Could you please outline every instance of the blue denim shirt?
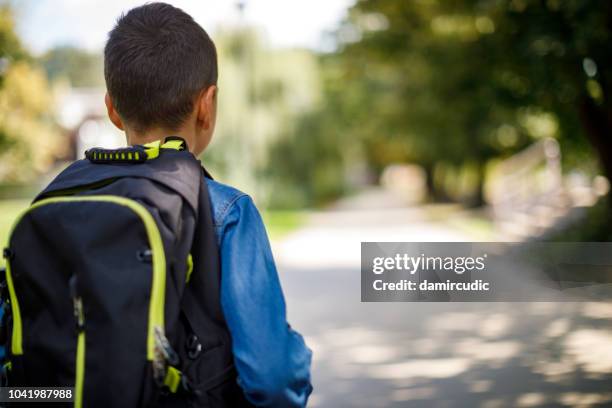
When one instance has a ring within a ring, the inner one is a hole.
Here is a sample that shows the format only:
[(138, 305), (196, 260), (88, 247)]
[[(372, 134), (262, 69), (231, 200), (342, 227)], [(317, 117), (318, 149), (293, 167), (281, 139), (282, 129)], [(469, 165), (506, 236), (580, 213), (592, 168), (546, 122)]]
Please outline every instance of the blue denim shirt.
[(238, 374), (238, 382), (250, 402), (259, 407), (304, 407), (312, 390), (310, 379), (311, 352), (300, 334), (291, 329), (286, 320), (285, 301), (265, 228), (259, 212), (249, 196), (233, 188), (209, 179), (208, 186), (221, 261), (221, 304), (232, 339), (232, 345), (235, 364)]

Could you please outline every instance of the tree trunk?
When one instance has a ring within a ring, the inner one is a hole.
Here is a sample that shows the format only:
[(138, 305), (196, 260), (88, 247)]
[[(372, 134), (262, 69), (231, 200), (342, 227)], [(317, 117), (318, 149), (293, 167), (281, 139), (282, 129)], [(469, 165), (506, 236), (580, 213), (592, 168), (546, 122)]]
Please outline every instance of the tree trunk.
[(435, 195), (434, 190), (435, 192), (434, 169), (434, 164), (424, 164), (423, 167), (425, 174), (425, 184), (427, 191), (427, 196), (430, 201), (435, 201)]
[(448, 198), (444, 191), (437, 186), (435, 180), (435, 163), (430, 163), (423, 166), (425, 173), (425, 177), (427, 192), (428, 199), (433, 202), (444, 202), (448, 201)]
[[(604, 108), (597, 106), (593, 100), (586, 95), (581, 100), (579, 108), (581, 121), (586, 130), (586, 135), (598, 156), (602, 171), (611, 183), (612, 181), (612, 119), (609, 113), (606, 112)], [(612, 208), (612, 199), (607, 201)]]
[(481, 207), (485, 205), (484, 193), (485, 171), (485, 164), (479, 161), (476, 165), (476, 186), (468, 202), (468, 206), (472, 208), (476, 208)]

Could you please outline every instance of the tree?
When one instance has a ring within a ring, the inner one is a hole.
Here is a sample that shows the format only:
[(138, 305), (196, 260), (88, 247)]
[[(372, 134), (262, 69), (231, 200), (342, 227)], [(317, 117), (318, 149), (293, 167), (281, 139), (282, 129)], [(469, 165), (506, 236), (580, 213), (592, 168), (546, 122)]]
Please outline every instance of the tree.
[[(205, 162), (217, 176), (230, 178), (243, 189), (248, 190), (261, 204), (280, 205), (280, 201), (288, 202), (289, 190), (279, 193), (280, 184), (272, 182), (271, 168), (288, 157), (283, 154), (279, 155), (271, 146), (275, 145), (278, 139), (287, 139), (292, 132), (292, 123), (298, 112), (309, 111), (318, 95), (317, 61), (316, 56), (306, 50), (270, 49), (266, 47), (258, 30), (250, 25), (223, 30), (217, 33), (215, 38), (221, 67), (219, 82), (218, 108), (219, 112), (215, 139), (204, 155)], [(284, 174), (275, 173), (285, 180)], [(242, 158), (237, 162), (236, 156)], [(301, 79), (297, 82), (296, 75)]]
[(68, 79), (70, 83), (73, 87), (81, 87), (104, 86), (103, 59), (101, 52), (94, 53), (90, 53), (81, 49), (70, 46), (59, 46), (48, 51), (39, 59), (46, 72), (49, 79), (53, 81), (59, 79)]
[(598, 157), (602, 172), (612, 181), (612, 141), (610, 137), (612, 130), (612, 57), (612, 3), (606, 2), (555, 1), (514, 1), (504, 11), (496, 37), (500, 46), (507, 51), (499, 61), (499, 66), (511, 73), (522, 82), (526, 90), (524, 99), (527, 103), (555, 113), (560, 122), (562, 142), (566, 147), (565, 151), (572, 149), (579, 150), (585, 139), (590, 143), (592, 156)]
[(53, 105), (52, 96), (44, 71), (35, 65), (30, 57), (21, 45), (15, 34), (11, 9), (3, 5), (0, 9), (0, 181), (22, 182), (31, 180), (38, 174), (48, 169), (62, 148), (62, 140), (61, 135), (54, 121), (52, 109)]
[(592, 167), (586, 158), (598, 156), (602, 171), (612, 180), (612, 141), (609, 137), (612, 124), (610, 92), (612, 4), (601, 2), (525, 0), (502, 1), (494, 0), (403, 1), (389, 0), (360, 0), (350, 9), (349, 16), (338, 32), (339, 50), (323, 59), (334, 60), (335, 80), (326, 84), (326, 114), (337, 118), (333, 132), (343, 134), (342, 146), (358, 144), (371, 167), (377, 171), (394, 162), (411, 162), (421, 164), (427, 171), (432, 189), (434, 171), (441, 163), (456, 167), (471, 166), (481, 178), (475, 190), (474, 204), (482, 203), (481, 188), (485, 165), (490, 159), (510, 155), (540, 137), (557, 137), (561, 143), (565, 160), (572, 166)]

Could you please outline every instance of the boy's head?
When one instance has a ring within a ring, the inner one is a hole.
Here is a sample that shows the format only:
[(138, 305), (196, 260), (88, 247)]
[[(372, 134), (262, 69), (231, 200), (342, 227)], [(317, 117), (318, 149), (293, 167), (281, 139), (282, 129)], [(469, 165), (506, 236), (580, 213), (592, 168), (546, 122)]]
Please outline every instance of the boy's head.
[(104, 70), (107, 89), (106, 103), (110, 119), (118, 127), (126, 132), (130, 144), (152, 141), (170, 135), (177, 135), (186, 138), (192, 152), (199, 154), (207, 147), (214, 130), (216, 111), (217, 56), (214, 44), (204, 30), (187, 14), (179, 9), (165, 3), (150, 3), (133, 9), (120, 17), (109, 35), (104, 51)]

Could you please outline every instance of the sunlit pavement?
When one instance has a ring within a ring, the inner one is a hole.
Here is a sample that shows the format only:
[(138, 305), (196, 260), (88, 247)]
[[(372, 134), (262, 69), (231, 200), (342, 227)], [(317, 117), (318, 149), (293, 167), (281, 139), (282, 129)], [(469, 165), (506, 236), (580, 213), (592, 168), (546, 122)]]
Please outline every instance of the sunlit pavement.
[(612, 303), (360, 303), (360, 241), (471, 241), (475, 238), (444, 223), (428, 221), (421, 208), (370, 210), (345, 210), (316, 214), (307, 225), (274, 245), (288, 305), (289, 320), (294, 327), (304, 334), (314, 353), (313, 383), (315, 388), (309, 407), (547, 407), (562, 406), (581, 407), (612, 406)]

